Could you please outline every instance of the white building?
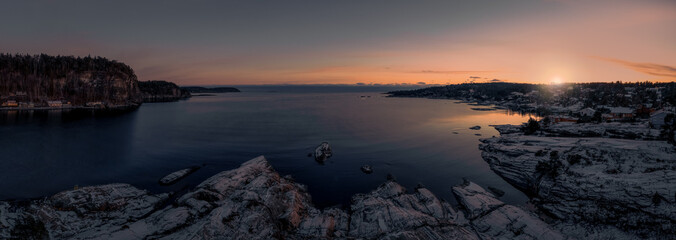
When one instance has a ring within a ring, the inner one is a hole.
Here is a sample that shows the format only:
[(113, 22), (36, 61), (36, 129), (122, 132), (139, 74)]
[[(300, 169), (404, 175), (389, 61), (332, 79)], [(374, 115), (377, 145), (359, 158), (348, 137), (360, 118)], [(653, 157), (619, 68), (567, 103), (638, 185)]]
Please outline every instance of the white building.
[(593, 117), (593, 116), (596, 111), (597, 110), (595, 110), (591, 108), (585, 108), (579, 111), (579, 112), (581, 116), (584, 116)]
[(659, 111), (653, 112), (650, 117), (650, 123), (653, 127), (658, 129), (665, 125), (665, 117), (671, 112), (669, 112), (661, 110)]
[(48, 106), (51, 107), (62, 107), (63, 105), (62, 101), (47, 101)]

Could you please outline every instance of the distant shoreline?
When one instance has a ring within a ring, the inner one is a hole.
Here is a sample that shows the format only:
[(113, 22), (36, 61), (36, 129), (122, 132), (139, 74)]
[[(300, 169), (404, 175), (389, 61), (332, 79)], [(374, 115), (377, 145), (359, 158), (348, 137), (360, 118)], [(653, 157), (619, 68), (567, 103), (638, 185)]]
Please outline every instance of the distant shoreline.
[(119, 105), (103, 107), (92, 107), (82, 106), (60, 107), (0, 107), (0, 112), (21, 111), (73, 111), (84, 110), (96, 112), (123, 112), (132, 111), (138, 109), (142, 104), (130, 104), (128, 105)]

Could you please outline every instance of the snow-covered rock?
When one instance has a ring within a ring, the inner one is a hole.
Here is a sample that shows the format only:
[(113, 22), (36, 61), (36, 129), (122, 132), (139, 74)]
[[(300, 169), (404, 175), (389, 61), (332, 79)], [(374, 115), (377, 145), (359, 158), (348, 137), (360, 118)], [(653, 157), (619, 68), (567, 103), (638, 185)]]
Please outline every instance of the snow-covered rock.
[[(64, 191), (44, 200), (36, 201), (25, 206), (0, 203), (0, 225), (5, 225), (0, 230), (0, 237), (17, 234), (12, 232), (19, 228), (25, 228), (35, 231), (43, 236), (48, 236), (54, 239), (87, 238), (99, 238), (105, 236), (107, 232), (115, 231), (123, 228), (128, 224), (144, 217), (155, 210), (167, 198), (169, 194), (161, 194), (153, 195), (127, 184), (109, 184), (104, 185), (80, 188), (76, 190)], [(27, 236), (19, 236), (23, 238)]]
[(489, 163), (492, 169), (512, 185), (533, 196), (533, 201), (539, 208), (562, 223), (589, 223), (588, 226), (603, 224), (616, 227), (626, 232), (645, 238), (652, 237), (659, 238), (676, 234), (676, 169), (676, 149), (671, 145), (663, 141), (651, 141), (601, 138), (557, 137), (527, 136), (517, 133), (506, 133), (497, 138), (481, 139), (482, 158)]
[(576, 137), (603, 137), (629, 139), (656, 140), (660, 139), (660, 131), (657, 129), (652, 129), (647, 122), (627, 123), (614, 122), (606, 123), (579, 123), (561, 122), (563, 123), (552, 124), (546, 127), (543, 131), (547, 136)]
[[(321, 210), (314, 207), (305, 186), (294, 182), (290, 177), (281, 177), (262, 156), (243, 163), (239, 168), (219, 173), (206, 180), (187, 193), (172, 200), (168, 194), (152, 194), (125, 184), (113, 184), (81, 188), (62, 192), (48, 198), (26, 202), (0, 202), (0, 239), (13, 238), (92, 239), (341, 239), (563, 239), (561, 233), (528, 211), (499, 201), (493, 194), (470, 182), (453, 188), (453, 192), (461, 206), (467, 213), (455, 209), (448, 203), (438, 198), (426, 188), (419, 187), (410, 192), (393, 180), (389, 180), (370, 193), (355, 195), (348, 209), (329, 208)], [(590, 236), (597, 239), (603, 238), (608, 231), (604, 230), (587, 235), (574, 235), (578, 237)], [(566, 229), (577, 229), (580, 225), (559, 225)], [(614, 236), (625, 236), (621, 230), (615, 228)]]
[(549, 240), (566, 239), (561, 233), (530, 213), (516, 206), (507, 205), (495, 198), (495, 196), (474, 183), (470, 182), (465, 182), (464, 184), (453, 187), (453, 192), (462, 206), (467, 210), (473, 228), (482, 239), (547, 239)]

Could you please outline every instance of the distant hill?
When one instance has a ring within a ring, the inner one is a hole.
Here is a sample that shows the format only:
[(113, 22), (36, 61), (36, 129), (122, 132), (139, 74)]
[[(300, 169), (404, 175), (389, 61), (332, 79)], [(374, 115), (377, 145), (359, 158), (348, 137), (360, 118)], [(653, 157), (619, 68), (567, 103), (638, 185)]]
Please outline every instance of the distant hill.
[(181, 99), (185, 99), (191, 97), (191, 93), (179, 87), (175, 83), (159, 80), (154, 80), (150, 81), (143, 81), (139, 82), (139, 88), (142, 94), (143, 102), (163, 102), (176, 101)]
[(387, 92), (392, 97), (408, 97), (441, 98), (488, 101), (511, 101), (518, 96), (528, 96), (528, 102), (543, 104), (559, 104), (567, 106), (574, 102), (580, 102), (586, 107), (601, 105), (618, 106), (634, 106), (644, 104), (650, 104), (656, 106), (666, 103), (676, 105), (676, 82), (663, 83), (659, 82), (647, 82), (625, 83), (619, 82), (597, 83), (567, 83), (558, 85), (515, 83), (467, 83), (433, 87), (411, 90)]
[(188, 86), (190, 87), (181, 87), (181, 89), (185, 90), (191, 93), (217, 93), (236, 92), (242, 92), (238, 89), (233, 87), (217, 87), (211, 88), (192, 86)]

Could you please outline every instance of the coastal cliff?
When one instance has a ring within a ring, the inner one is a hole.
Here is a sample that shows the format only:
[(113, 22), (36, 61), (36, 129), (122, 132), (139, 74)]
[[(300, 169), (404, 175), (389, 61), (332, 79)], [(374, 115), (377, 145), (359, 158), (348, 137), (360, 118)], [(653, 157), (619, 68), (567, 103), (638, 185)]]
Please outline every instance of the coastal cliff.
[(260, 156), (242, 164), (239, 168), (219, 173), (206, 180), (189, 192), (175, 198), (167, 193), (153, 194), (126, 184), (114, 184), (86, 187), (62, 192), (50, 197), (25, 203), (0, 202), (0, 238), (105, 239), (153, 239), (157, 238), (174, 239), (494, 239), (565, 239), (560, 231), (553, 228), (531, 213), (521, 208), (503, 203), (492, 194), (472, 182), (466, 182), (452, 189), (463, 211), (456, 209), (423, 187), (419, 187), (410, 192), (394, 181), (389, 180), (370, 193), (355, 195), (348, 209), (331, 208), (315, 209), (305, 186), (297, 183), (289, 176), (280, 176), (270, 165), (264, 157)]
[(20, 55), (0, 54), (0, 102), (14, 104), (20, 107), (25, 106), (35, 107), (55, 105), (79, 106), (94, 105), (104, 105), (112, 107), (127, 106), (136, 106), (141, 103), (141, 94), (139, 90), (137, 78), (132, 69), (126, 64), (100, 57), (51, 56), (45, 54), (37, 55)]
[(151, 81), (142, 81), (138, 83), (142, 96), (143, 102), (166, 102), (177, 101), (183, 99), (190, 98), (191, 96), (190, 92), (178, 87), (175, 83), (165, 81), (157, 80)]

